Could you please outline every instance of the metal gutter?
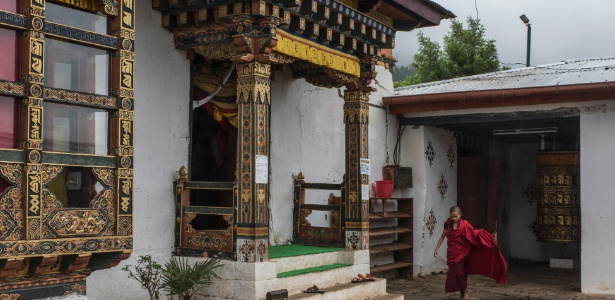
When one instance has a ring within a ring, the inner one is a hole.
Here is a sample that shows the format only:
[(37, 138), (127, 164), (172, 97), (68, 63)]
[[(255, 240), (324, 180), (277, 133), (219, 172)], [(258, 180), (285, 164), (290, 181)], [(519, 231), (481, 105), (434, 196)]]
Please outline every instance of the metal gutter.
[(615, 82), (603, 82), (599, 83), (522, 88), (499, 90), (492, 90), (470, 91), (419, 95), (393, 96), (383, 98), (383, 104), (390, 106), (389, 111), (392, 114), (419, 112), (454, 110), (498, 107), (532, 105), (601, 100), (608, 100), (615, 99)]

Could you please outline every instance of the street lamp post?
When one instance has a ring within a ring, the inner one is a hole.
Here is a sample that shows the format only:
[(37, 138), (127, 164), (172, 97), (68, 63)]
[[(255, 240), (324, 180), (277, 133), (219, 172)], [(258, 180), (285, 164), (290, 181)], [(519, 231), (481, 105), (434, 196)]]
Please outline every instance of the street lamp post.
[(526, 67), (529, 67), (530, 65), (530, 56), (531, 36), (531, 25), (529, 20), (524, 14), (520, 16), (520, 19), (526, 24), (527, 28), (527, 46), (526, 63)]

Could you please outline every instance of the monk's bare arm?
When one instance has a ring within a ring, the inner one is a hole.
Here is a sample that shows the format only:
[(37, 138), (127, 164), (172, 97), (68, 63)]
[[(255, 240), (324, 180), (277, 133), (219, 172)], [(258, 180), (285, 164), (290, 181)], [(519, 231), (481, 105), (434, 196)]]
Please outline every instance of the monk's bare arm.
[(438, 255), (438, 250), (442, 243), (445, 237), (446, 233), (446, 228), (444, 228), (440, 238), (434, 252), (434, 257), (437, 257)]

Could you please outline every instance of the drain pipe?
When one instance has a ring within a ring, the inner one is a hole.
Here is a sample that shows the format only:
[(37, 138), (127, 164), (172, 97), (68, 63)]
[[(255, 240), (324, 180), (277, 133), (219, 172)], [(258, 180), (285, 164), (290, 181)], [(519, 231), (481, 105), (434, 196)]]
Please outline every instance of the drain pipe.
[(223, 85), (227, 82), (231, 75), (233, 70), (235, 69), (236, 63), (237, 62), (232, 62), (231, 64), (222, 78), (222, 80), (214, 91), (206, 97), (200, 100), (195, 100), (193, 103), (193, 110), (201, 106), (211, 100), (221, 89)]

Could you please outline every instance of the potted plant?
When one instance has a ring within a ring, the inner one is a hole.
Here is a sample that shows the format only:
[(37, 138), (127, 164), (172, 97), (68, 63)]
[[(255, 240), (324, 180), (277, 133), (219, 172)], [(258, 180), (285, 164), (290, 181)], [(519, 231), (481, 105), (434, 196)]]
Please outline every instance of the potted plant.
[(219, 260), (215, 259), (207, 259), (190, 266), (186, 258), (177, 257), (173, 257), (170, 261), (165, 264), (163, 270), (161, 287), (168, 295), (172, 296), (177, 295), (179, 300), (190, 300), (196, 292), (203, 289), (203, 287), (220, 278), (216, 273), (216, 269), (222, 266)]

